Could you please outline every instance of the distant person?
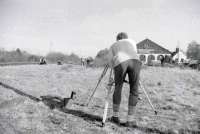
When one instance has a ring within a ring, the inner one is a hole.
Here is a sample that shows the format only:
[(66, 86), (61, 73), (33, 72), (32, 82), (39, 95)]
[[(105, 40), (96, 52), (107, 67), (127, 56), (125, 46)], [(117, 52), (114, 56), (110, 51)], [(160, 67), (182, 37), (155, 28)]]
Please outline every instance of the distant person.
[(86, 66), (87, 68), (90, 64), (90, 59), (88, 57), (86, 60)]
[(93, 65), (93, 61), (94, 61), (92, 57), (88, 57), (87, 59), (86, 57), (86, 67), (92, 67)]
[(117, 35), (116, 39), (117, 41), (110, 47), (108, 55), (109, 62), (110, 66), (114, 69), (114, 74), (115, 88), (113, 96), (113, 114), (111, 118), (112, 121), (118, 124), (120, 124), (119, 115), (119, 111), (121, 100), (121, 94), (124, 80), (126, 76), (127, 73), (128, 75), (130, 86), (130, 90), (128, 103), (128, 107), (127, 120), (126, 124), (128, 127), (132, 127), (136, 126), (135, 114), (136, 106), (136, 105), (138, 101), (138, 93), (139, 77), (142, 63), (140, 62), (139, 57), (137, 53), (137, 47), (135, 41), (128, 39), (128, 35), (126, 33), (122, 32)]
[(46, 59), (42, 57), (41, 59), (40, 57), (40, 61), (39, 64), (42, 65), (43, 65), (47, 64)]
[(165, 59), (163, 55), (160, 56), (161, 66), (164, 66), (164, 63)]
[(81, 58), (81, 66), (85, 66), (85, 59), (83, 58)]

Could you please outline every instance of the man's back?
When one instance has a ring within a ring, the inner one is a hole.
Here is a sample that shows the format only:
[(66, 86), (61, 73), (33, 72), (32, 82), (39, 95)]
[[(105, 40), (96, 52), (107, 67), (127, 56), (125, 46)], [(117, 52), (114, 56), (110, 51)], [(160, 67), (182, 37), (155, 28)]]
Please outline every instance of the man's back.
[(137, 59), (137, 60), (139, 59), (137, 53), (137, 49), (135, 41), (134, 41), (130, 39), (122, 39), (124, 40), (120, 40), (116, 42), (111, 46), (110, 51), (112, 51), (114, 66), (116, 66), (121, 63), (127, 60), (132, 59)]

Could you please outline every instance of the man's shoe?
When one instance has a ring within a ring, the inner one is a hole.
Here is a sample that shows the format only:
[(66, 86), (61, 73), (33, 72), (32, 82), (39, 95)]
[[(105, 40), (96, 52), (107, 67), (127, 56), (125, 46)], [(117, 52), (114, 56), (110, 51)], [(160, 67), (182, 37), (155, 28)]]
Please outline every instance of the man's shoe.
[(119, 125), (120, 123), (119, 117), (116, 117), (112, 116), (111, 118), (111, 122), (112, 122)]
[(135, 121), (127, 121), (125, 124), (126, 127), (133, 127), (133, 128), (137, 127), (137, 122)]

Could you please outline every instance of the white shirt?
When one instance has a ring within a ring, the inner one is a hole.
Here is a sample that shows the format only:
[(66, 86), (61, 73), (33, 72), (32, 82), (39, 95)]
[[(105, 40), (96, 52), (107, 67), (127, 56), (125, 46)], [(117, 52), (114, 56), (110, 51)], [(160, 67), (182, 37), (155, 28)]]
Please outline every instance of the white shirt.
[(137, 53), (137, 49), (136, 42), (134, 40), (128, 39), (124, 39), (120, 40), (116, 42), (110, 47), (108, 55), (109, 63), (112, 67), (114, 67), (127, 60), (131, 59), (135, 59), (139, 60), (138, 54)]

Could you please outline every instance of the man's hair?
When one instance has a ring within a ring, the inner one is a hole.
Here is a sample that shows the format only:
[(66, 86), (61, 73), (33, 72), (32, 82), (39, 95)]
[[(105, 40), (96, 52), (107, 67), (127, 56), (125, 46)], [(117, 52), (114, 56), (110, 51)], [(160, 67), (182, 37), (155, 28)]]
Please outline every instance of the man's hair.
[(118, 40), (127, 39), (128, 37), (127, 33), (123, 32), (121, 32), (117, 35), (116, 40), (117, 38), (117, 42)]

